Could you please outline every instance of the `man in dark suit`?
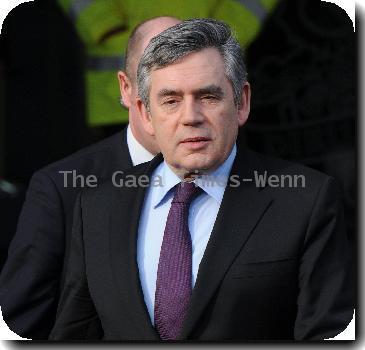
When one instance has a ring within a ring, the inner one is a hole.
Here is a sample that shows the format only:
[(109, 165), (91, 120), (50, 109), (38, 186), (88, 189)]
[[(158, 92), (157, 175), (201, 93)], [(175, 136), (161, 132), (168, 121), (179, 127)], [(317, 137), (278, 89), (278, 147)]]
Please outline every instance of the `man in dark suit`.
[(129, 170), (117, 181), (109, 181), (99, 187), (81, 192), (76, 200), (72, 241), (66, 279), (57, 317), (50, 339), (57, 340), (95, 339), (144, 341), (175, 340), (216, 341), (281, 340), (318, 340), (335, 336), (347, 326), (352, 316), (351, 284), (348, 278), (348, 250), (342, 210), (338, 192), (333, 179), (312, 169), (264, 156), (235, 146), (238, 128), (246, 123), (250, 109), (250, 88), (240, 47), (224, 23), (207, 19), (186, 20), (170, 28), (151, 40), (142, 57), (138, 69), (138, 104), (146, 132), (155, 137), (162, 152), (151, 161)]
[(93, 186), (111, 177), (114, 172), (123, 170), (138, 164), (151, 160), (158, 151), (158, 147), (153, 137), (145, 132), (141, 124), (135, 102), (136, 88), (136, 73), (139, 60), (150, 39), (163, 30), (180, 21), (171, 17), (160, 17), (145, 22), (136, 27), (130, 38), (126, 61), (126, 72), (118, 71), (118, 76), (123, 103), (129, 110), (129, 126), (122, 131), (98, 143), (88, 147), (66, 158), (37, 171), (32, 177), (25, 202), (18, 223), (17, 231), (9, 249), (7, 261), (0, 277), (0, 303), (3, 316), (10, 329), (22, 337), (34, 339), (47, 339), (55, 320), (57, 306), (64, 275), (64, 263), (67, 259), (68, 248), (70, 240), (73, 217), (73, 209), (76, 196), (83, 187)]

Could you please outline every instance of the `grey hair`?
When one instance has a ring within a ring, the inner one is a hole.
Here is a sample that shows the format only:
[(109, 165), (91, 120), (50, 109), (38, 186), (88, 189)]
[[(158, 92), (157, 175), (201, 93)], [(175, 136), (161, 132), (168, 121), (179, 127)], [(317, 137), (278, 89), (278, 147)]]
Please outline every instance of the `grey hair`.
[(173, 63), (187, 55), (194, 52), (200, 51), (206, 48), (216, 48), (220, 53), (223, 59), (225, 67), (225, 73), (232, 86), (234, 98), (234, 102), (236, 106), (241, 106), (242, 90), (244, 85), (247, 80), (247, 72), (242, 51), (238, 41), (234, 38), (231, 30), (229, 26), (223, 22), (212, 19), (190, 19), (182, 22), (174, 26), (167, 29), (152, 39), (146, 48), (138, 66), (137, 75), (138, 91), (141, 99), (148, 111), (149, 109), (150, 75), (152, 70), (163, 68)]

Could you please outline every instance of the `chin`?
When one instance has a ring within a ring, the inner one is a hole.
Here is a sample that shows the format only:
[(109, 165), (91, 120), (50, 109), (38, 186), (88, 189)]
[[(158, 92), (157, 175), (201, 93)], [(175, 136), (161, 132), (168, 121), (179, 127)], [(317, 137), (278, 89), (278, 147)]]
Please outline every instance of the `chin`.
[(195, 171), (195, 170), (199, 171), (203, 171), (211, 169), (214, 164), (211, 159), (207, 159), (207, 156), (201, 155), (200, 156), (195, 158), (196, 159), (191, 159), (187, 160), (186, 158), (184, 162), (183, 161), (183, 166), (186, 170), (191, 171)]

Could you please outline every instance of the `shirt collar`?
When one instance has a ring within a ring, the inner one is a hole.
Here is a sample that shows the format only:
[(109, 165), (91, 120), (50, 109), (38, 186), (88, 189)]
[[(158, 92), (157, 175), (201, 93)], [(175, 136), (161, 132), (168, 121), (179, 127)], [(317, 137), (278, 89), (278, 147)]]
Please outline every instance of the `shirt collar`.
[[(213, 198), (220, 204), (222, 200), (229, 176), (237, 151), (235, 143), (230, 154), (223, 164), (222, 164), (210, 174), (204, 175), (194, 180), (195, 184), (201, 188), (206, 193)], [(157, 181), (163, 186), (157, 186), (152, 202), (153, 207), (155, 208), (166, 201), (172, 194), (171, 189), (176, 185), (181, 182), (181, 180), (164, 161), (156, 169), (153, 174), (153, 177), (157, 177), (162, 181)]]
[(154, 158), (154, 155), (152, 154), (139, 143), (134, 136), (131, 130), (131, 129), (130, 125), (128, 125), (127, 130), (127, 143), (133, 166), (139, 165), (139, 164), (150, 161)]

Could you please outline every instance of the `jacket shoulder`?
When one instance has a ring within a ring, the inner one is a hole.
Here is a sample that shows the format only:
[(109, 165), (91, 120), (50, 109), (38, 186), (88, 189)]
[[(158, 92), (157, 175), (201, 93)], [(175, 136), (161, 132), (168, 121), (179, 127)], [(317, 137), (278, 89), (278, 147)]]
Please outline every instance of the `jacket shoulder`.
[(37, 171), (33, 175), (33, 179), (46, 179), (53, 181), (57, 187), (63, 186), (63, 180), (66, 173), (61, 173), (75, 171), (76, 174), (86, 176), (91, 175), (95, 175), (98, 181), (104, 181), (105, 177), (108, 177), (114, 169), (125, 169), (132, 166), (127, 145), (126, 136), (124, 132), (120, 132), (103, 140), (82, 149), (62, 159), (48, 165)]
[(62, 159), (48, 165), (39, 171), (53, 172), (71, 165), (74, 166), (82, 167), (83, 162), (87, 162), (91, 159), (100, 158), (104, 156), (106, 152), (110, 152), (111, 149), (116, 146), (123, 146), (123, 140), (125, 144), (126, 144), (126, 139), (124, 141), (123, 139), (123, 134), (120, 132), (96, 143), (90, 145), (81, 149), (74, 153)]
[(337, 192), (337, 195), (342, 196), (340, 184), (332, 177), (328, 175), (310, 167), (290, 161), (262, 154), (249, 150), (245, 150), (246, 155), (241, 160), (242, 164), (246, 163), (250, 169), (249, 177), (256, 186), (261, 189), (265, 188), (268, 191), (275, 197), (286, 198), (291, 200), (298, 199), (303, 203), (309, 203), (313, 202), (322, 189), (330, 185), (331, 191)]
[(259, 162), (261, 171), (267, 171), (268, 175), (298, 175), (302, 175), (309, 178), (313, 182), (318, 183), (322, 183), (328, 180), (330, 176), (326, 174), (315, 169), (309, 167), (305, 165), (291, 161), (255, 152), (251, 150), (247, 150), (250, 157), (255, 158)]

